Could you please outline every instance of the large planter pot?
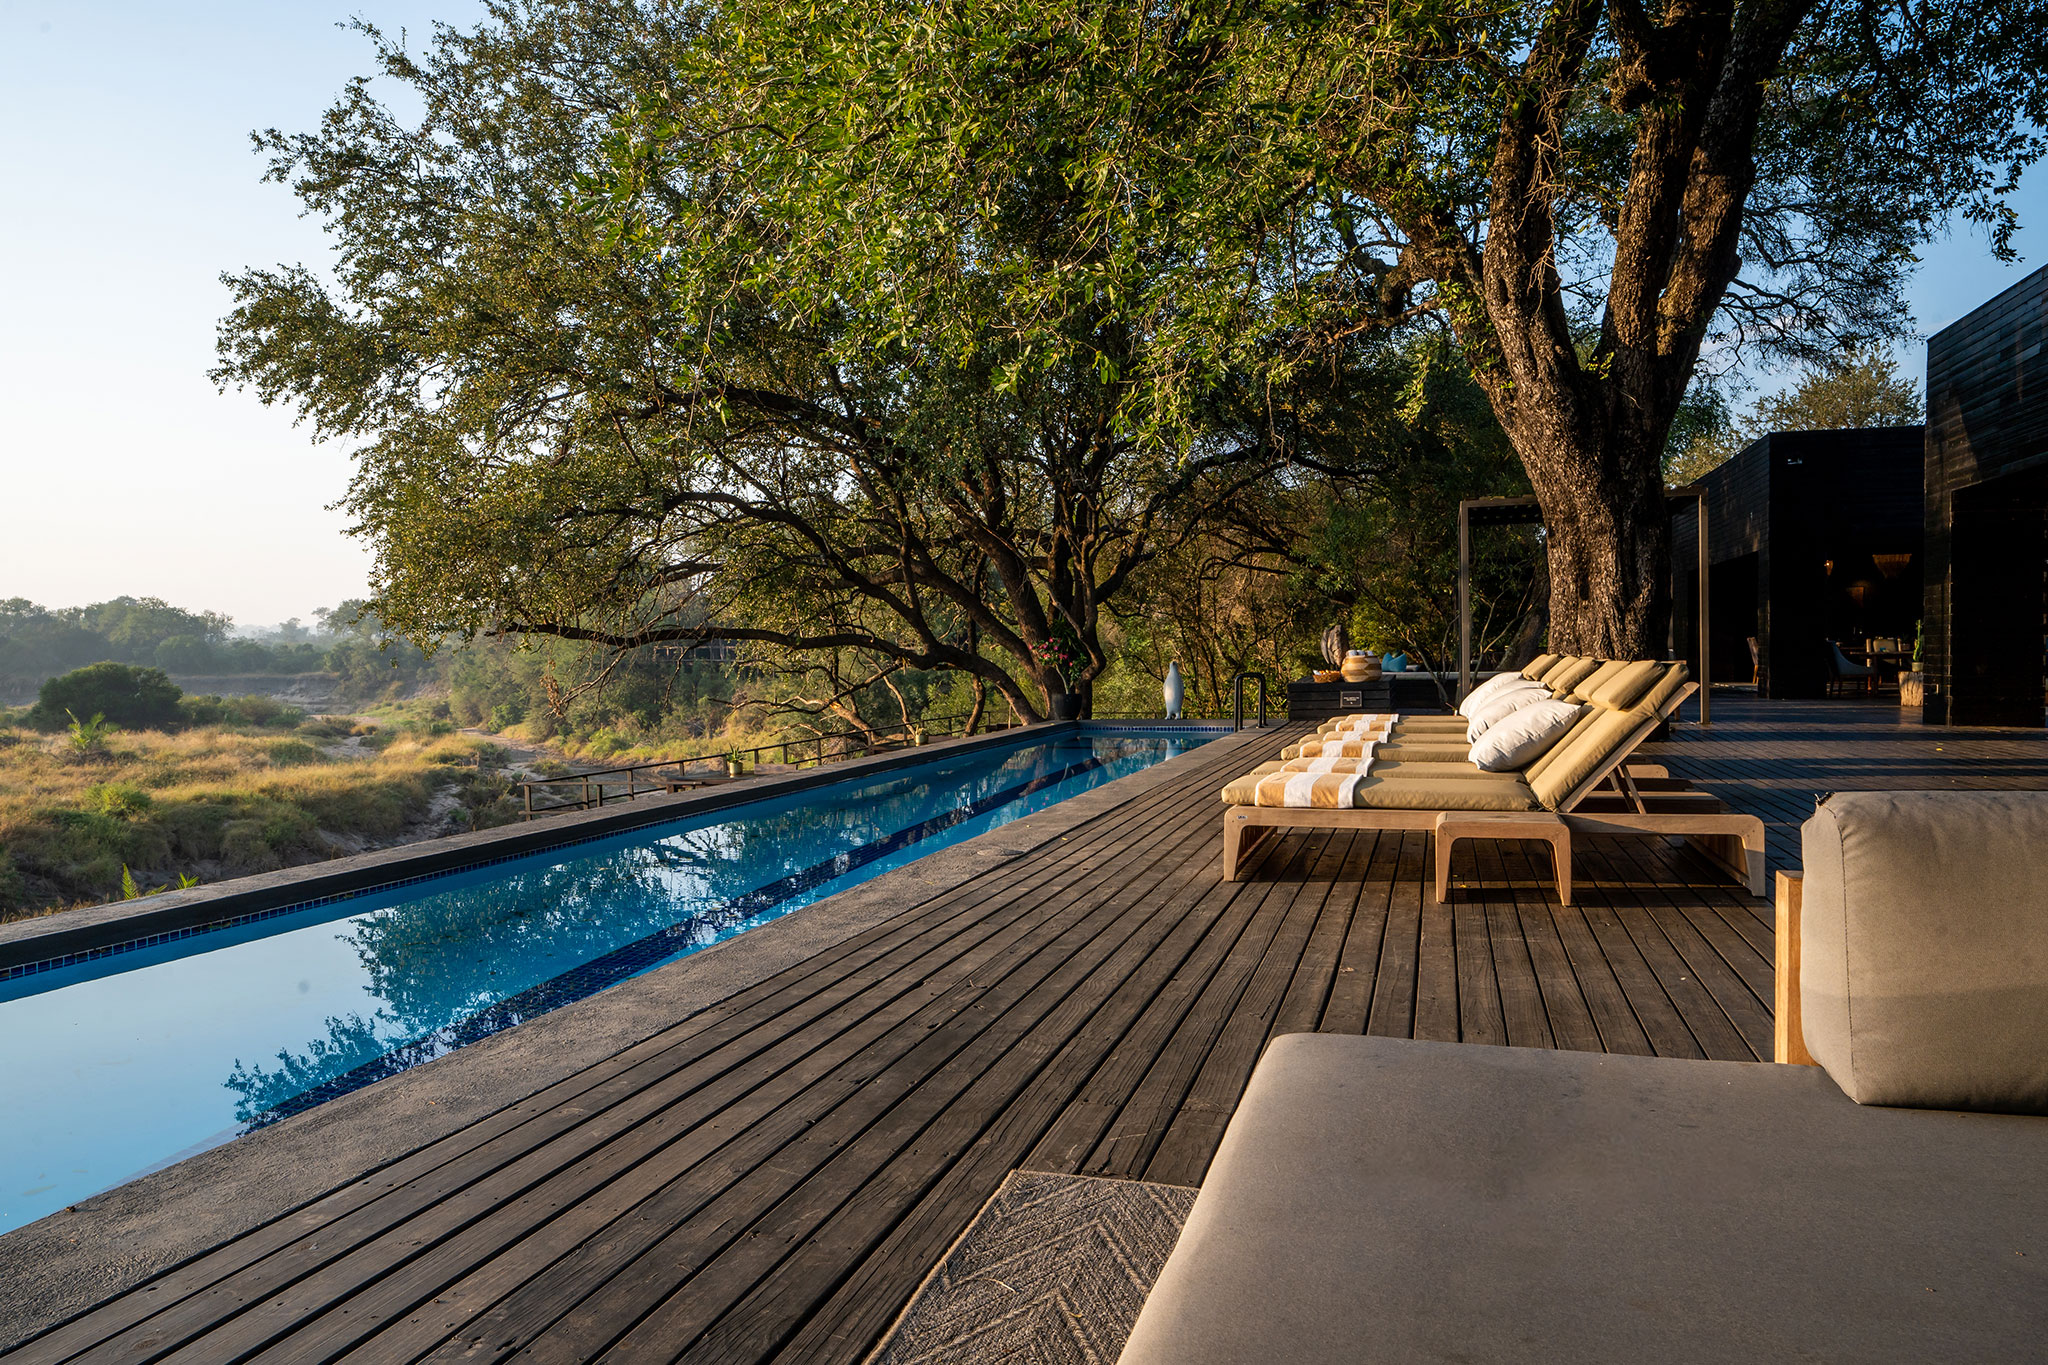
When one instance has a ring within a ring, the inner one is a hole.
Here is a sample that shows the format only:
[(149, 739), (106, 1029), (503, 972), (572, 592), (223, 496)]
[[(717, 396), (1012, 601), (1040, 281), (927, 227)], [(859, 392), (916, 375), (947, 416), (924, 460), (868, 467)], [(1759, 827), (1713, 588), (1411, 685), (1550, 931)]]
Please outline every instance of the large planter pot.
[(1354, 652), (1344, 658), (1341, 669), (1342, 680), (1346, 682), (1362, 682), (1376, 679), (1382, 675), (1382, 661), (1377, 654)]
[(1919, 671), (1901, 672), (1899, 679), (1900, 705), (1904, 708), (1916, 708), (1923, 705), (1925, 693), (1925, 675)]
[(1078, 694), (1062, 693), (1051, 694), (1049, 704), (1051, 720), (1058, 721), (1068, 721), (1077, 720), (1081, 714), (1082, 699)]
[(1165, 709), (1166, 718), (1172, 720), (1180, 720), (1185, 694), (1184, 681), (1176, 661), (1172, 661), (1164, 681), (1162, 692)]

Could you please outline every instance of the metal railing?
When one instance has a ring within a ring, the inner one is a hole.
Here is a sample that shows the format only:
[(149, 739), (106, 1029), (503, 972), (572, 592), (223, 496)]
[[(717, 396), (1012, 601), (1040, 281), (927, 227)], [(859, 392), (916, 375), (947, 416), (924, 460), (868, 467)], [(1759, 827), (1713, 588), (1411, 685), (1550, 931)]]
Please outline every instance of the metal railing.
[(1267, 723), (1267, 679), (1263, 673), (1241, 670), (1230, 679), (1233, 699), (1232, 716), (1233, 732), (1243, 729), (1244, 697), (1244, 684), (1248, 678), (1257, 682), (1257, 727), (1263, 729)]
[[(960, 714), (879, 728), (870, 732), (850, 731), (777, 741), (744, 749), (610, 767), (520, 782), (524, 817), (595, 808), (647, 794), (685, 790), (732, 780), (729, 763), (737, 758), (745, 768), (757, 767), (767, 754), (779, 754), (777, 762), (792, 769), (838, 762), (921, 745), (929, 740), (964, 733), (968, 716)], [(978, 728), (983, 733), (1015, 728), (1015, 719), (984, 719)], [(566, 798), (536, 805), (536, 795), (546, 796), (561, 789), (574, 789)]]

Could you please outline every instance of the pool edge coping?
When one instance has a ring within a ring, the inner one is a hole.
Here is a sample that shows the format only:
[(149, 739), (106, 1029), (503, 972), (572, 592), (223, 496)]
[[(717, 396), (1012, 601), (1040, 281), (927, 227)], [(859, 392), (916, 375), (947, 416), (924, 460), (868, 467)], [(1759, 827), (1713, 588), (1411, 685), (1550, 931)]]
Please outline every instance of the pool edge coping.
[[(383, 1170), (428, 1146), (633, 1047), (804, 960), (923, 904), (926, 900), (1050, 844), (1173, 777), (1179, 760), (1199, 756), (1200, 748), (1104, 784), (800, 909), (782, 918), (278, 1123), (110, 1189), (0, 1236), (0, 1280), (14, 1291), (0, 1298), (0, 1355), (117, 1295)], [(1213, 743), (1250, 749), (1272, 735), (1270, 730), (1220, 735)]]

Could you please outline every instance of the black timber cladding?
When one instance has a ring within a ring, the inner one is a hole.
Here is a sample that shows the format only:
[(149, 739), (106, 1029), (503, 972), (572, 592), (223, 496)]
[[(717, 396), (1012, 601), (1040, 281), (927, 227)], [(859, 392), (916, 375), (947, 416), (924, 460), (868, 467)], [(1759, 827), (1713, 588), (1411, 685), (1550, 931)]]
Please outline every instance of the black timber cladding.
[(2037, 271), (1930, 338), (1928, 353), (1929, 418), (1925, 449), (1927, 719), (1956, 724), (2042, 724), (2042, 511), (2048, 504), (2048, 324), (2048, 270)]
[[(1756, 638), (1758, 683), (1764, 696), (1819, 696), (1828, 682), (1827, 641), (1863, 633), (1910, 637), (1917, 610), (1917, 581), (1922, 559), (1922, 427), (1904, 427), (1768, 433), (1693, 484), (1707, 498), (1717, 681), (1742, 680), (1749, 670), (1747, 637)], [(1681, 515), (1673, 522), (1674, 643), (1696, 638), (1687, 605), (1696, 599), (1697, 540), (1694, 519)], [(1896, 581), (1876, 571), (1875, 556), (1913, 555)]]

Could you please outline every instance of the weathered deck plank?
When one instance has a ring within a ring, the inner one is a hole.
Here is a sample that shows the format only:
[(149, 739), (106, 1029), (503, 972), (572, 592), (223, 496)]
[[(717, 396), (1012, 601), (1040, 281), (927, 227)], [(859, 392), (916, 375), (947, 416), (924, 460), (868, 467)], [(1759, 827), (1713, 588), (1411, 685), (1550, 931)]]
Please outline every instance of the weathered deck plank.
[[(859, 1361), (1006, 1173), (1017, 1166), (1198, 1182), (1259, 1056), (1273, 1035), (1311, 1029), (1745, 1061), (1770, 1045), (1771, 933), (1766, 910), (1685, 849), (1650, 841), (1580, 840), (1575, 907), (1557, 905), (1546, 855), (1523, 843), (1461, 845), (1450, 905), (1430, 893), (1426, 835), (1308, 831), (1269, 841), (1242, 882), (1220, 882), (1217, 786), (1242, 763), (1195, 754), (1175, 777), (1052, 844), (1010, 859), (611, 1058), (160, 1276), (24, 1346), (21, 1362), (259, 1359)], [(1680, 725), (1659, 755), (1675, 772), (1766, 818), (1774, 866), (1796, 858), (1796, 825), (1821, 792), (1859, 787), (2048, 787), (2048, 743), (2038, 733), (1925, 731), (1870, 703), (1801, 704), (1718, 697), (1712, 730)]]

